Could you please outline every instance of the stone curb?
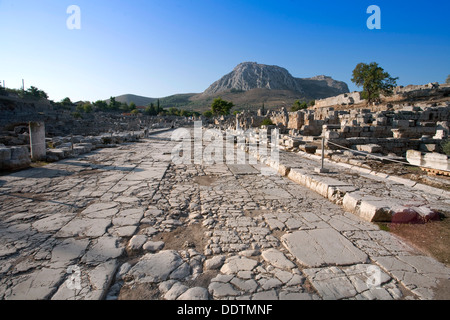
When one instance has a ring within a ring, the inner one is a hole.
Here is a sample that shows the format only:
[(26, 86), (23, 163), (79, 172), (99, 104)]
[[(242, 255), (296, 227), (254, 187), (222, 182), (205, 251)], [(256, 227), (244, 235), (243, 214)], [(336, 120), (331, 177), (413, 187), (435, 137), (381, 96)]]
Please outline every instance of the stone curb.
[[(350, 184), (319, 174), (311, 174), (311, 172), (300, 168), (290, 167), (289, 166), (265, 157), (261, 157), (255, 150), (251, 150), (243, 144), (240, 148), (266, 165), (277, 171), (280, 175), (284, 176), (297, 183), (304, 186), (328, 199), (332, 202), (342, 206), (345, 210), (358, 216), (366, 221), (373, 222), (390, 222), (395, 208), (397, 208), (401, 205), (394, 199), (386, 199), (369, 195), (356, 191), (358, 188)], [(378, 172), (368, 169), (342, 163), (338, 163), (325, 159), (327, 163), (340, 166), (349, 169), (357, 171), (362, 174), (372, 176), (368, 178), (379, 180), (389, 180), (416, 189), (432, 194), (450, 198), (450, 192), (414, 182), (410, 180)], [(296, 153), (302, 157), (314, 160), (321, 160), (320, 156), (313, 155), (300, 151)]]

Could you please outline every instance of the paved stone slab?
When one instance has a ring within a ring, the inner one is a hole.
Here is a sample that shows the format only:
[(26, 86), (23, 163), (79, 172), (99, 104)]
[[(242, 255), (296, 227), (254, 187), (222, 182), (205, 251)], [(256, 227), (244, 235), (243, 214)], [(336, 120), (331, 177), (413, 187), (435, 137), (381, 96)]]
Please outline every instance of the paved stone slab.
[(66, 239), (60, 244), (56, 246), (53, 250), (51, 254), (51, 258), (50, 262), (52, 265), (52, 267), (65, 267), (69, 266), (71, 262), (75, 259), (80, 257), (85, 251), (88, 245), (89, 245), (89, 241), (85, 239), (81, 240), (71, 239)]
[(374, 257), (375, 261), (384, 269), (394, 276), (394, 278), (410, 289), (422, 299), (430, 300), (435, 299), (438, 294), (439, 299), (450, 299), (450, 269), (430, 257), (411, 255), (403, 256), (394, 256)]
[(261, 254), (264, 259), (265, 260), (274, 266), (281, 269), (287, 269), (289, 270), (295, 267), (295, 264), (288, 259), (286, 257), (283, 253), (275, 249), (272, 248), (262, 252)]
[(114, 259), (119, 257), (123, 254), (124, 250), (123, 246), (121, 246), (119, 242), (119, 238), (109, 236), (105, 236), (97, 239), (92, 246), (86, 253), (82, 258), (82, 261), (94, 265), (105, 262), (111, 259)]
[(215, 282), (211, 282), (209, 286), (208, 285), (208, 290), (212, 296), (213, 295), (216, 298), (221, 298), (231, 296), (236, 296), (240, 295), (240, 291), (236, 290), (230, 283)]
[(248, 164), (228, 164), (227, 166), (234, 175), (246, 175), (257, 174), (260, 172), (252, 166)]
[(202, 287), (195, 287), (189, 289), (182, 294), (176, 299), (179, 300), (207, 300), (209, 299), (209, 295), (208, 290)]
[(232, 256), (234, 257), (228, 258), (225, 262), (225, 263), (220, 270), (223, 273), (228, 274), (232, 274), (237, 273), (240, 271), (251, 271), (258, 263), (258, 261), (244, 257), (238, 256)]
[(132, 267), (128, 273), (131, 276), (136, 280), (140, 282), (158, 282), (162, 281), (167, 280), (171, 272), (177, 269), (183, 262), (183, 261), (177, 252), (172, 250), (165, 250), (155, 254), (147, 254), (143, 256), (137, 264)]
[(252, 295), (252, 300), (278, 300), (277, 293), (273, 288), (272, 290), (259, 292)]
[(18, 280), (18, 284), (14, 285), (11, 289), (10, 288), (5, 296), (5, 300), (38, 300), (49, 299), (52, 294), (56, 291), (58, 283), (60, 282), (65, 273), (65, 269), (57, 269), (43, 268), (25, 276)]
[(62, 228), (65, 224), (69, 222), (75, 216), (72, 214), (67, 214), (57, 213), (50, 216), (38, 220), (32, 224), (33, 228), (40, 232), (52, 232), (57, 231)]
[(135, 208), (137, 209), (128, 209), (120, 211), (120, 212), (117, 216), (112, 219), (112, 223), (116, 226), (124, 226), (137, 225), (142, 218), (144, 214), (144, 209), (140, 208)]
[(59, 231), (56, 236), (61, 238), (78, 237), (76, 236), (85, 237), (94, 237), (92, 238), (100, 237), (106, 233), (106, 229), (111, 225), (111, 219), (100, 219), (80, 218), (76, 218), (72, 220), (62, 228)]
[(316, 267), (332, 265), (346, 265), (367, 262), (368, 256), (358, 249), (348, 240), (333, 229), (329, 228), (327, 229), (322, 229), (298, 231), (282, 236), (282, 242), (291, 254), (295, 256), (299, 263), (308, 267)]
[(332, 267), (305, 269), (304, 272), (308, 277), (310, 281), (321, 297), (325, 300), (334, 300), (354, 298), (389, 300), (394, 299), (387, 289), (394, 289), (395, 285), (391, 288), (384, 288), (382, 285), (392, 279), (377, 266), (366, 264), (358, 264), (353, 266), (344, 268)]

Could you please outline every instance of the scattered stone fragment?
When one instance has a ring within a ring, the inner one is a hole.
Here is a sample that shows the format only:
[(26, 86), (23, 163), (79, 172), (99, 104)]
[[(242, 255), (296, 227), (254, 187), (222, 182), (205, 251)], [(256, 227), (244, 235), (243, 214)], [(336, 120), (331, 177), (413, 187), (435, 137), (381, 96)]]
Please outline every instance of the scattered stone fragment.
[(178, 282), (174, 283), (164, 296), (164, 299), (169, 300), (175, 300), (182, 294), (188, 290), (188, 288), (187, 286), (180, 283), (181, 282)]
[(209, 293), (215, 297), (213, 298), (222, 298), (230, 296), (236, 296), (240, 295), (240, 291), (237, 290), (233, 288), (233, 287), (230, 283), (216, 282), (211, 282), (208, 288)]
[(258, 292), (252, 295), (252, 300), (276, 300), (278, 299), (276, 291), (273, 288), (272, 290), (266, 291)]
[(147, 240), (147, 236), (143, 235), (134, 235), (130, 240), (127, 247), (129, 251), (137, 251), (141, 250), (143, 245), (145, 244)]
[(158, 287), (160, 292), (163, 294), (166, 294), (171, 288), (174, 284), (178, 282), (177, 280), (168, 280), (160, 283)]
[(187, 277), (191, 274), (191, 268), (189, 264), (185, 262), (184, 262), (176, 269), (170, 274), (170, 279), (182, 280), (183, 279)]
[(195, 287), (187, 290), (176, 299), (179, 300), (209, 300), (209, 294), (208, 290), (202, 287)]
[(218, 255), (220, 256), (215, 256), (205, 261), (204, 266), (206, 270), (213, 270), (221, 268), (225, 260), (225, 256), (223, 255)]
[(152, 253), (160, 250), (163, 249), (163, 248), (165, 244), (163, 241), (148, 241), (143, 245), (142, 249), (147, 252), (151, 252)]

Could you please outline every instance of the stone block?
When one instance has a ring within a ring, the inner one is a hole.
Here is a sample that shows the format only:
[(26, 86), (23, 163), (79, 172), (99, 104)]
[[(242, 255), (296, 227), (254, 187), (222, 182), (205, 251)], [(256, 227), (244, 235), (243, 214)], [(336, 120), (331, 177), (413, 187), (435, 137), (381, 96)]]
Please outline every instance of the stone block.
[(363, 198), (360, 206), (358, 215), (363, 219), (370, 222), (390, 222), (392, 218), (392, 211), (389, 205), (387, 205), (385, 200), (366, 200)]
[(382, 148), (380, 145), (374, 144), (367, 144), (365, 145), (357, 145), (355, 146), (358, 151), (361, 151), (369, 153), (378, 153), (382, 152)]
[(0, 162), (6, 161), (11, 159), (11, 149), (9, 148), (2, 148), (4, 147), (0, 148)]
[(11, 160), (22, 160), (27, 159), (30, 157), (28, 149), (25, 147), (11, 147)]

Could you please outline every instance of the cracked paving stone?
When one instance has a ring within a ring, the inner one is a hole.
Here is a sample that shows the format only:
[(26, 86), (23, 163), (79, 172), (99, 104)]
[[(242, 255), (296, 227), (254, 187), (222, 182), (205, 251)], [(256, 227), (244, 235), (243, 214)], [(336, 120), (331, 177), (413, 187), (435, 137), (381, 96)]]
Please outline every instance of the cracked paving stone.
[(63, 227), (56, 233), (56, 237), (62, 238), (81, 237), (86, 237), (97, 238), (103, 236), (106, 232), (107, 228), (111, 225), (111, 219), (101, 219), (79, 218), (74, 218), (67, 224)]
[(145, 255), (140, 259), (138, 263), (131, 268), (127, 274), (137, 281), (141, 283), (151, 282), (160, 282), (168, 279), (170, 274), (180, 266), (183, 262), (182, 258), (176, 251), (172, 250), (165, 250), (155, 254), (149, 253)]
[(299, 263), (308, 267), (319, 267), (325, 265), (346, 265), (366, 262), (369, 258), (366, 254), (357, 248), (347, 239), (333, 229), (330, 228), (326, 229), (322, 229), (298, 231), (282, 236), (282, 242), (292, 255), (297, 259)]

